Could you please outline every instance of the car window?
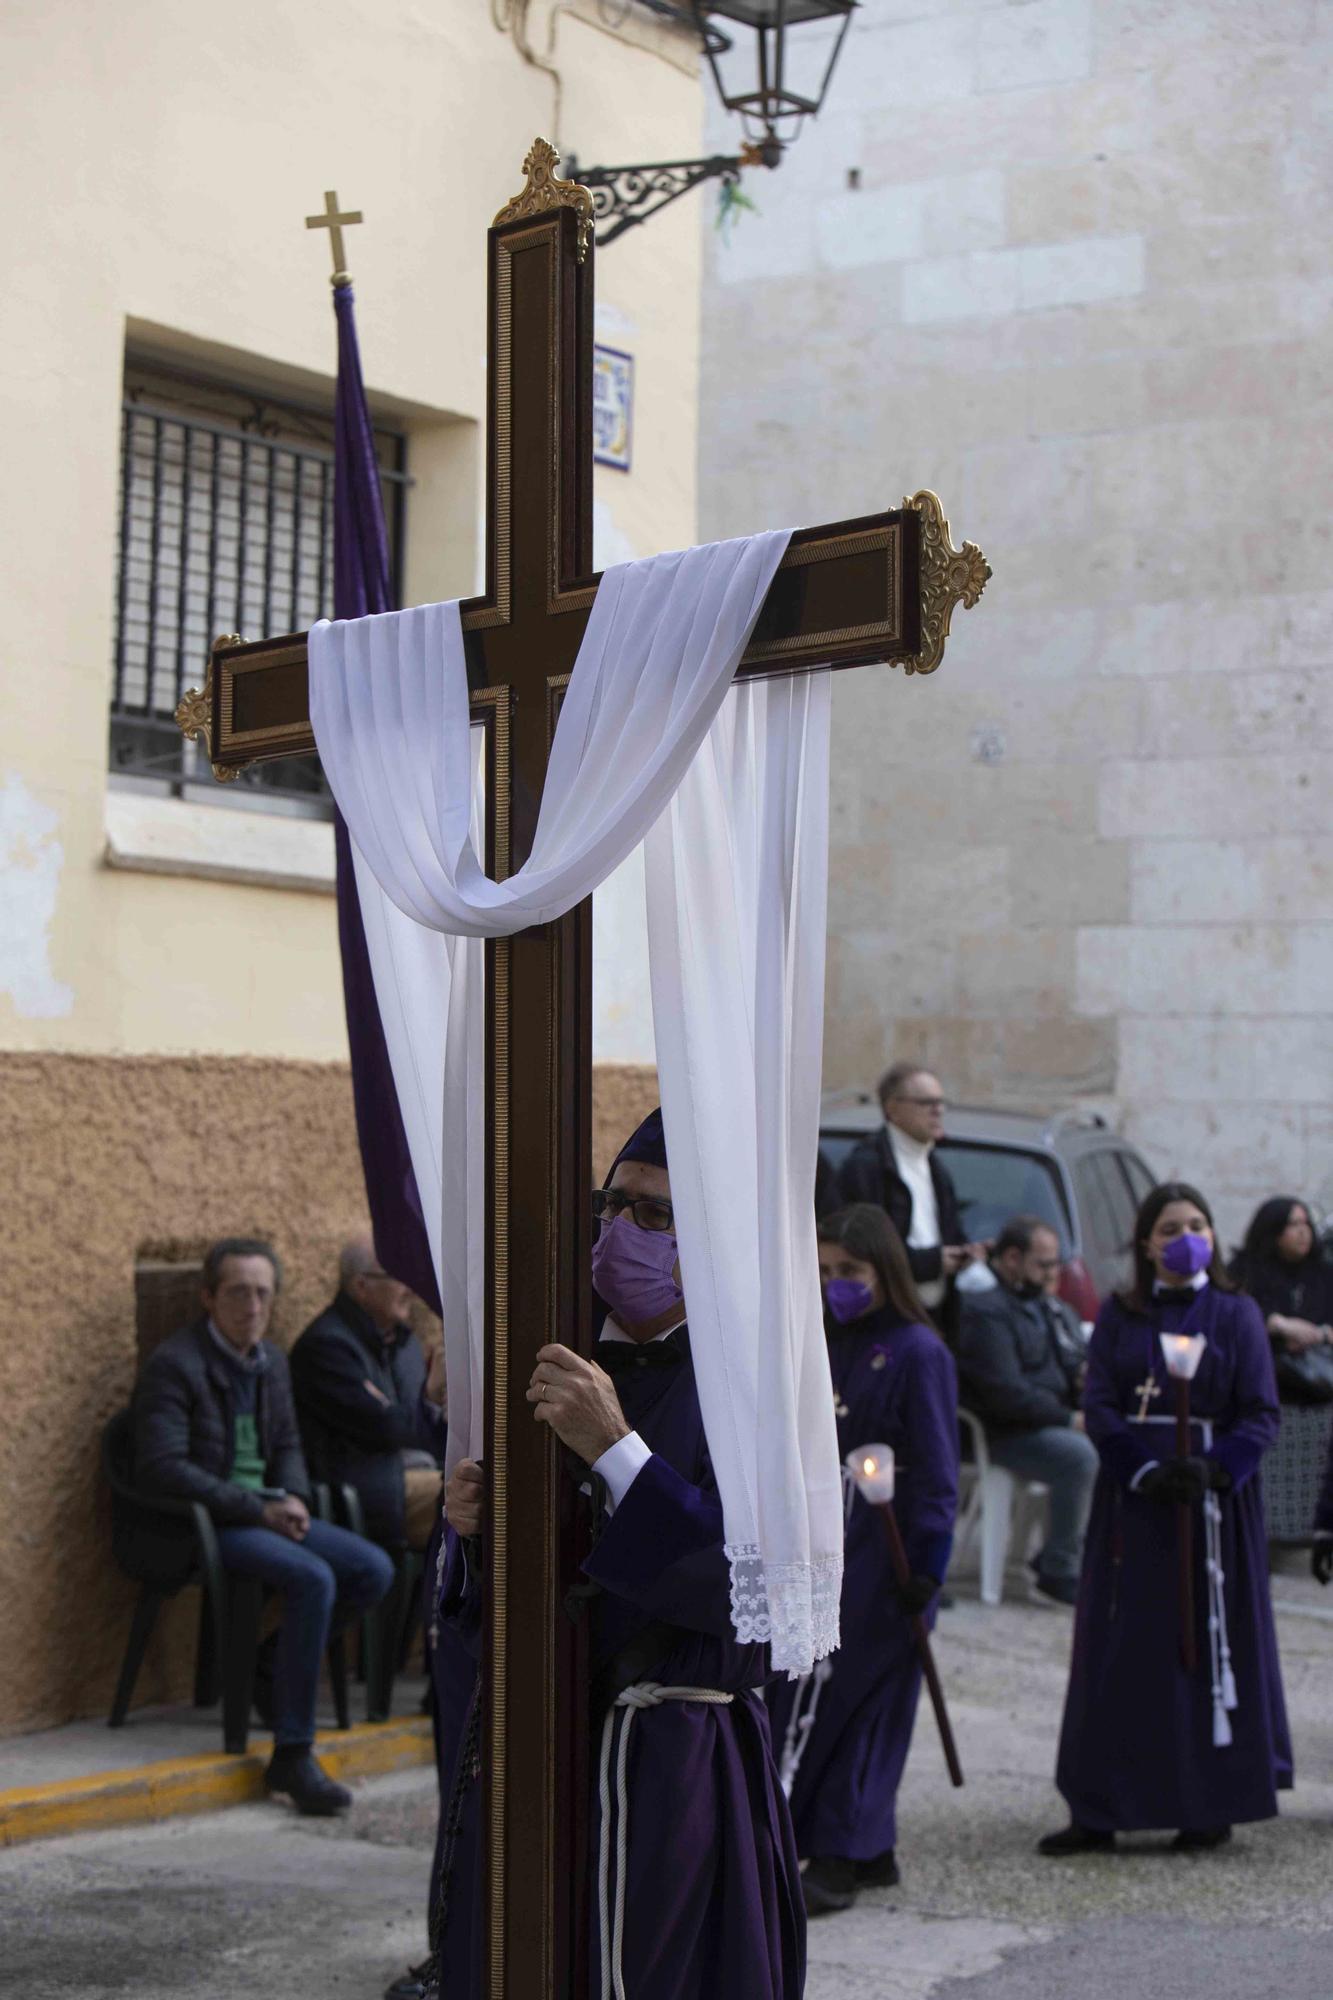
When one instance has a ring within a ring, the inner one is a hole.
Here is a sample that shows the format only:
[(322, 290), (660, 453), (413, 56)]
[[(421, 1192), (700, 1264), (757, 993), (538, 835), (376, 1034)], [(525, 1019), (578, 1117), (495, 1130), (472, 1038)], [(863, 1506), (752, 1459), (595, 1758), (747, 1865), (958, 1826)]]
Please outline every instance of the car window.
[(1117, 1160), (1129, 1183), (1135, 1211), (1156, 1184), (1153, 1176), (1141, 1158), (1136, 1154), (1127, 1150), (1117, 1151)]
[(839, 1173), (855, 1146), (868, 1134), (824, 1129), (820, 1131), (819, 1146), (828, 1164), (835, 1174)]
[(946, 1139), (937, 1147), (937, 1156), (952, 1177), (957, 1191), (963, 1227), (969, 1241), (992, 1239), (1006, 1220), (1017, 1214), (1032, 1214), (1050, 1226), (1060, 1238), (1062, 1258), (1071, 1255), (1071, 1232), (1055, 1164), (1045, 1156), (1013, 1148), (987, 1146)]
[(1087, 1154), (1073, 1162), (1074, 1182), (1086, 1241), (1085, 1258), (1099, 1292), (1107, 1293), (1124, 1278), (1132, 1235), (1135, 1206), (1127, 1183), (1112, 1153), (1108, 1150)]

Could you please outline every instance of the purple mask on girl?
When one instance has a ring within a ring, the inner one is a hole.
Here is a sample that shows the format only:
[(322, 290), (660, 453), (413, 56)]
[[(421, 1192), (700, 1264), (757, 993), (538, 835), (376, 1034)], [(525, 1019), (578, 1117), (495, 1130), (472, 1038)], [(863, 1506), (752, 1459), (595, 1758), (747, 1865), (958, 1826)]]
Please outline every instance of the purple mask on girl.
[(683, 1293), (672, 1273), (679, 1253), (675, 1232), (643, 1230), (625, 1213), (603, 1227), (592, 1251), (592, 1279), (597, 1292), (621, 1323), (631, 1326), (649, 1322), (683, 1301)]
[(1171, 1239), (1161, 1251), (1161, 1260), (1166, 1269), (1177, 1276), (1192, 1277), (1208, 1269), (1213, 1257), (1213, 1246), (1207, 1237), (1187, 1231)]
[(864, 1315), (874, 1305), (872, 1288), (858, 1279), (828, 1279), (824, 1285), (824, 1298), (829, 1312), (838, 1324), (845, 1325)]

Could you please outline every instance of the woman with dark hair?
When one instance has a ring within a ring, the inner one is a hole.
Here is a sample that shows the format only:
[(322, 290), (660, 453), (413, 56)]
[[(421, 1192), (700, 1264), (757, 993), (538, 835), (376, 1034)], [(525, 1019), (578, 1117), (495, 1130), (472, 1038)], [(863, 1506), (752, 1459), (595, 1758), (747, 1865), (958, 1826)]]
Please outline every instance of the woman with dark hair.
[(881, 1207), (859, 1203), (818, 1220), (818, 1248), (841, 1454), (873, 1442), (893, 1447), (898, 1473), (895, 1507), (913, 1574), (905, 1588), (895, 1581), (881, 1522), (848, 1481), (840, 1649), (801, 1680), (771, 1685), (768, 1692), (783, 1784), (790, 1798), (799, 1854), (809, 1862), (802, 1879), (809, 1914), (848, 1909), (860, 1887), (897, 1884), (895, 1802), (913, 1728), (922, 1674), (908, 1621), (917, 1612), (930, 1619), (952, 1546), (958, 1477), (957, 1382), (953, 1360), (919, 1298), (900, 1236)]
[[(1084, 1402), (1086, 1429), (1102, 1458), (1086, 1543), (1056, 1779), (1073, 1823), (1039, 1843), (1041, 1853), (1066, 1856), (1111, 1849), (1120, 1831), (1174, 1829), (1178, 1851), (1210, 1850), (1230, 1839), (1232, 1823), (1274, 1817), (1277, 1790), (1291, 1784), (1291, 1757), (1268, 1583), (1258, 1464), (1278, 1433), (1278, 1407), (1269, 1342), (1257, 1306), (1233, 1290), (1218, 1257), (1212, 1215), (1196, 1189), (1180, 1182), (1158, 1186), (1145, 1198), (1135, 1222), (1133, 1287), (1104, 1304), (1092, 1337)], [(1202, 1335), (1205, 1343), (1191, 1387), (1191, 1450), (1176, 1456), (1171, 1388), (1159, 1337)], [(1196, 1669), (1187, 1671), (1181, 1660), (1177, 1509), (1191, 1508)]]
[(1333, 1425), (1333, 1271), (1323, 1262), (1309, 1207), (1290, 1196), (1277, 1196), (1262, 1203), (1251, 1220), (1242, 1247), (1230, 1265), (1231, 1278), (1254, 1299), (1263, 1316), (1272, 1348), (1282, 1415), (1280, 1438), (1264, 1469), (1264, 1507), (1269, 1541), (1275, 1545), (1304, 1546), (1309, 1540)]
[(1259, 1205), (1249, 1225), (1243, 1245), (1230, 1266), (1231, 1277), (1259, 1306), (1278, 1361), (1278, 1380), (1282, 1401), (1303, 1402), (1333, 1400), (1333, 1375), (1328, 1396), (1304, 1393), (1297, 1377), (1284, 1380), (1281, 1355), (1298, 1356), (1314, 1348), (1333, 1344), (1333, 1268), (1323, 1261), (1309, 1207), (1290, 1196), (1276, 1196)]

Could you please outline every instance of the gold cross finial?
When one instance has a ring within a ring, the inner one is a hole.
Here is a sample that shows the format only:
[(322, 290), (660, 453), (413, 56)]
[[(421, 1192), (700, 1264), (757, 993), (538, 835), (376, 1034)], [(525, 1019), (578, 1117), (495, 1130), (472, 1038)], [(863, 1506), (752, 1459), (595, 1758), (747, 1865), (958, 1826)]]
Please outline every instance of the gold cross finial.
[(325, 191), (325, 213), (306, 217), (307, 229), (328, 228), (331, 233), (331, 244), (334, 267), (331, 282), (335, 287), (349, 285), (351, 281), (350, 273), (344, 268), (344, 256), (343, 227), (363, 223), (362, 211), (339, 212), (336, 191)]

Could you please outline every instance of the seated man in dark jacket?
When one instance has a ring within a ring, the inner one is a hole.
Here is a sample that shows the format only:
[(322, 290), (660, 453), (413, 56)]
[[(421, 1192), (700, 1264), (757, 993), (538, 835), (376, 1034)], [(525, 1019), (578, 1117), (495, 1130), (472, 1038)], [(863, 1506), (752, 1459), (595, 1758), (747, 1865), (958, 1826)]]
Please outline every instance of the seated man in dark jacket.
[(265, 1338), (281, 1273), (275, 1253), (265, 1242), (234, 1237), (213, 1245), (203, 1262), (203, 1316), (156, 1349), (137, 1383), (133, 1404), (135, 1480), (145, 1492), (203, 1502), (214, 1520), (224, 1568), (258, 1578), (283, 1596), (283, 1621), (257, 1668), (255, 1698), (262, 1719), (273, 1724), (274, 1749), (265, 1777), (269, 1790), (289, 1794), (304, 1814), (326, 1815), (351, 1805), (351, 1794), (326, 1776), (312, 1753), (319, 1672), (335, 1608), (344, 1619), (380, 1601), (393, 1581), (392, 1563), (373, 1543), (309, 1516), (309, 1483), (297, 1428), (286, 1356)]
[(431, 1448), (436, 1438), (426, 1425), (422, 1399), (426, 1376), (425, 1356), (406, 1318), (412, 1298), (409, 1288), (380, 1268), (369, 1238), (357, 1238), (341, 1250), (338, 1294), (297, 1339), (291, 1354), (292, 1381), (308, 1459), (315, 1479), (353, 1486), (361, 1497), (367, 1533), (384, 1548), (425, 1550), (440, 1514), (442, 1474)]
[(952, 1320), (951, 1282), (966, 1265), (984, 1256), (985, 1245), (967, 1243), (953, 1181), (933, 1151), (943, 1133), (944, 1101), (938, 1078), (913, 1063), (899, 1062), (880, 1077), (878, 1092), (885, 1123), (857, 1145), (841, 1167), (837, 1182), (843, 1204), (868, 1202), (885, 1208), (904, 1244), (918, 1293), (942, 1325)]
[(1036, 1590), (1054, 1602), (1072, 1605), (1076, 1598), (1083, 1539), (1098, 1462), (1097, 1451), (1084, 1433), (1080, 1401), (1084, 1360), (1083, 1336), (1071, 1309), (1046, 1289), (1060, 1265), (1060, 1245), (1054, 1232), (1034, 1216), (1018, 1216), (1006, 1223), (995, 1241), (989, 1265), (996, 1282), (988, 1289), (963, 1291), (957, 1349), (961, 1400), (984, 1424), (990, 1458), (1018, 1476), (1046, 1483), (1050, 1490), (1049, 1537), (1033, 1564)]

